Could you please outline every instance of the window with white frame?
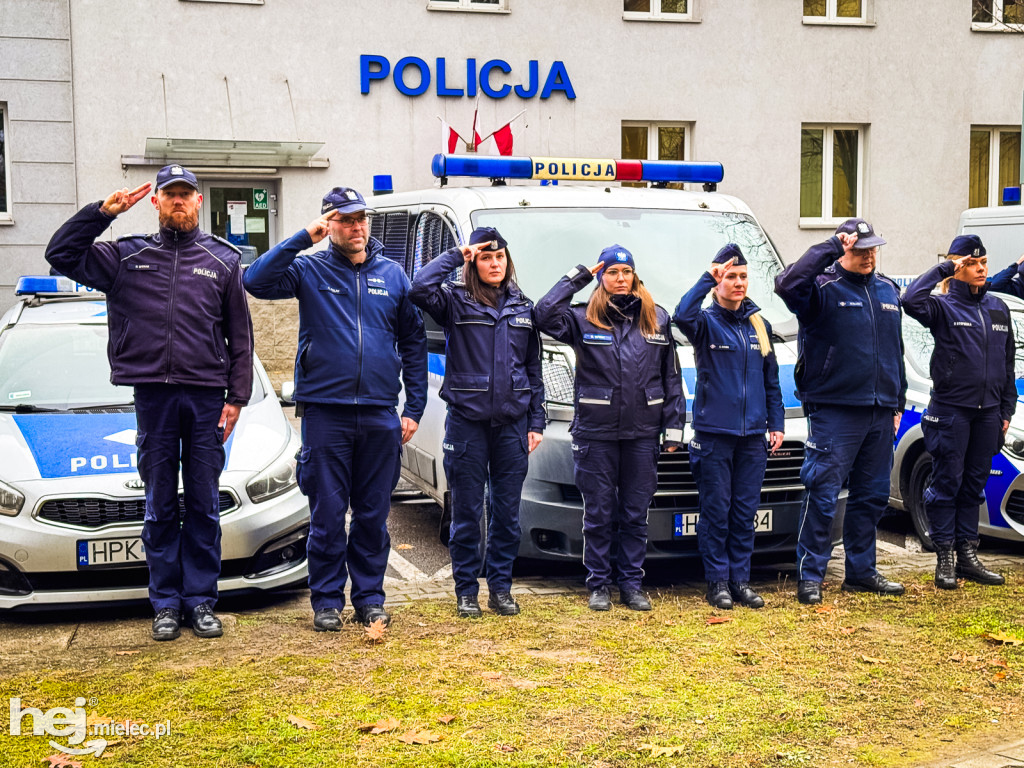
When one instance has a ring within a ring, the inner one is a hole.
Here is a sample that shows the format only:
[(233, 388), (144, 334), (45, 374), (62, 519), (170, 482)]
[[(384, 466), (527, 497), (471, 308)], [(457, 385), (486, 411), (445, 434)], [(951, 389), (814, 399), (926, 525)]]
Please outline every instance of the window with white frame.
[(869, 6), (871, 0), (803, 0), (803, 19), (805, 23), (850, 24), (868, 24)]
[(427, 7), (430, 10), (478, 11), (493, 12), (507, 12), (509, 9), (509, 0), (428, 0)]
[[(621, 125), (621, 158), (626, 159), (655, 160), (687, 160), (689, 156), (689, 138), (691, 124), (683, 122), (665, 122), (623, 121)], [(646, 186), (646, 183), (623, 183), (623, 186)], [(682, 189), (683, 185), (678, 182), (667, 185), (672, 188)]]
[(0, 102), (0, 220), (11, 220), (11, 192), (9, 147), (8, 139), (9, 135), (9, 122), (7, 104)]
[(1024, 0), (972, 0), (972, 29), (984, 31), (1019, 31), (1024, 30)]
[(836, 224), (848, 218), (860, 216), (863, 208), (864, 127), (851, 125), (804, 124), (801, 130), (800, 225)]
[(690, 21), (697, 21), (694, 7), (698, 0), (623, 0), (623, 19), (628, 20)]
[(969, 197), (968, 207), (976, 207), (1002, 205), (1002, 191), (1005, 187), (1020, 186), (1021, 131), (1019, 127), (1011, 128), (972, 126), (970, 138)]

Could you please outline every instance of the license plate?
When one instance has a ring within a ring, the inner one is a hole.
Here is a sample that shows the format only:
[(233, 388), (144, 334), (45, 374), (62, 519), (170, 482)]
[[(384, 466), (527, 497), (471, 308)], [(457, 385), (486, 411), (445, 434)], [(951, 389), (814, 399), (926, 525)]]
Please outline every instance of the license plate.
[[(696, 536), (696, 529), (699, 518), (699, 513), (677, 513), (674, 517), (674, 528), (673, 537), (678, 538)], [(755, 533), (771, 532), (773, 524), (773, 511), (769, 509), (757, 510)]]
[(79, 569), (89, 568), (120, 567), (145, 564), (146, 560), (143, 542), (139, 537), (89, 540), (78, 540), (77, 545), (77, 563)]

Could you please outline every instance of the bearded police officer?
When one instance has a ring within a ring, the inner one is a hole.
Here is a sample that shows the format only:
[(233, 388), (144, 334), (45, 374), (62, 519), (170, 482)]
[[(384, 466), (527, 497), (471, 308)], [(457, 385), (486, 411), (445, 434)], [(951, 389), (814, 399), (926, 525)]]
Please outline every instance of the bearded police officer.
[[(94, 242), (120, 213), (126, 212), (150, 192), (151, 184), (114, 192), (103, 201), (87, 205), (57, 231), (48, 245), (45, 258), (59, 272), (106, 294), (109, 332), (108, 353), (113, 384), (133, 386), (137, 419), (138, 469), (146, 488), (146, 512), (142, 536), (150, 573), (149, 596), (156, 613), (152, 631), (155, 641), (178, 638), (183, 613), (190, 613), (193, 632), (200, 637), (220, 637), (223, 627), (213, 612), (220, 568), (219, 478), (225, 462), (224, 444), (251, 394), (253, 345), (251, 321), (241, 280), (240, 254), (234, 246), (199, 229), (198, 214), (203, 200), (195, 175), (178, 164), (160, 169), (151, 201), (159, 214), (159, 231), (151, 235), (130, 235), (113, 242)], [(185, 518), (180, 518), (178, 489), (179, 463), (184, 491)]]
[(848, 477), (849, 492), (842, 531), (846, 557), (844, 590), (890, 595), (903, 594), (903, 585), (885, 579), (876, 569), (875, 537), (877, 523), (888, 501), (893, 439), (905, 402), (906, 383), (901, 326), (900, 290), (894, 282), (876, 271), (878, 247), (886, 243), (865, 220), (851, 218), (838, 227), (834, 236), (809, 250), (776, 278), (775, 291), (799, 319), (799, 357), (795, 374), (796, 387), (808, 419), (808, 436), (801, 478), (806, 490), (797, 543), (798, 599), (805, 604), (821, 603), (821, 586), (831, 554), (831, 529), (840, 490)]
[[(384, 607), (383, 581), (391, 545), (387, 525), (391, 494), (399, 478), (401, 446), (413, 436), (425, 408), (427, 385), (426, 337), (421, 317), (409, 299), (410, 283), (401, 266), (383, 256), (383, 244), (370, 237), (365, 200), (355, 189), (336, 187), (323, 198), (321, 217), (256, 260), (246, 271), (244, 285), (252, 295), (265, 299), (298, 298), (300, 317), (295, 396), (302, 419), (303, 446), (297, 467), (300, 489), (310, 498), (311, 528), (308, 543), (309, 580), (315, 631), (339, 631), (347, 576), (351, 577), (351, 599), (357, 620), (364, 624), (391, 620)], [(311, 255), (298, 254), (329, 237), (329, 248)], [(405, 406), (401, 419), (395, 411), (403, 381), (405, 386)], [(347, 540), (345, 521), (350, 502), (353, 515)]]

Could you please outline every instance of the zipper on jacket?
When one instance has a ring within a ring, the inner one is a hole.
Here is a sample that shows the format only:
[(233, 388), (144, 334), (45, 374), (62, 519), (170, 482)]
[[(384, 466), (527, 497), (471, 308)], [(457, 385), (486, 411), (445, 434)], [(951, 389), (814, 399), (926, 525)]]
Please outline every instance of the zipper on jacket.
[[(977, 309), (981, 323), (982, 333), (982, 345), (984, 349), (984, 359), (983, 376), (988, 376), (988, 340), (989, 330), (988, 325), (985, 321), (981, 306), (979, 301)], [(985, 399), (985, 392), (983, 386), (979, 400), (978, 409), (983, 408)]]
[(362, 363), (363, 342), (361, 310), (361, 283), (360, 279), (361, 269), (361, 263), (355, 266), (356, 291), (357, 301), (357, 375), (355, 393), (356, 402), (358, 405), (361, 381)]
[(879, 361), (878, 338), (878, 330), (873, 309), (873, 304), (872, 297), (867, 285), (863, 285), (872, 322), (874, 341), (874, 357), (875, 381), (873, 394), (874, 404), (878, 405)]
[(170, 383), (170, 375), (172, 367), (173, 334), (172, 315), (175, 299), (177, 277), (178, 255), (178, 245), (179, 233), (175, 230), (174, 237), (174, 258), (171, 276), (171, 288), (167, 310), (167, 334), (168, 338), (167, 345), (166, 370), (165, 383)]
[(738, 325), (738, 329), (741, 339), (741, 349), (743, 349), (744, 359), (742, 393), (741, 430), (745, 436), (746, 432), (747, 377), (748, 361), (750, 351), (749, 346), (749, 337), (742, 321), (737, 318)]

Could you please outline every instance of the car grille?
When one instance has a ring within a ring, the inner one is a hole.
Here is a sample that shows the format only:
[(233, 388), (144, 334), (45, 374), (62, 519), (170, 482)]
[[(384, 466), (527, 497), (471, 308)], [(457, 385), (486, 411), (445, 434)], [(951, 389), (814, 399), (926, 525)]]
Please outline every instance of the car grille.
[(1015, 522), (1024, 525), (1024, 491), (1014, 490), (1006, 502), (1005, 511), (1006, 516)]
[[(119, 523), (142, 523), (145, 515), (145, 497), (121, 499), (89, 498), (68, 498), (52, 499), (44, 503), (39, 509), (36, 517), (47, 521), (91, 529)], [(221, 515), (236, 509), (238, 505), (232, 493), (222, 490), (219, 494), (219, 507)], [(178, 497), (179, 516), (184, 519), (185, 509), (184, 496), (180, 493)]]

